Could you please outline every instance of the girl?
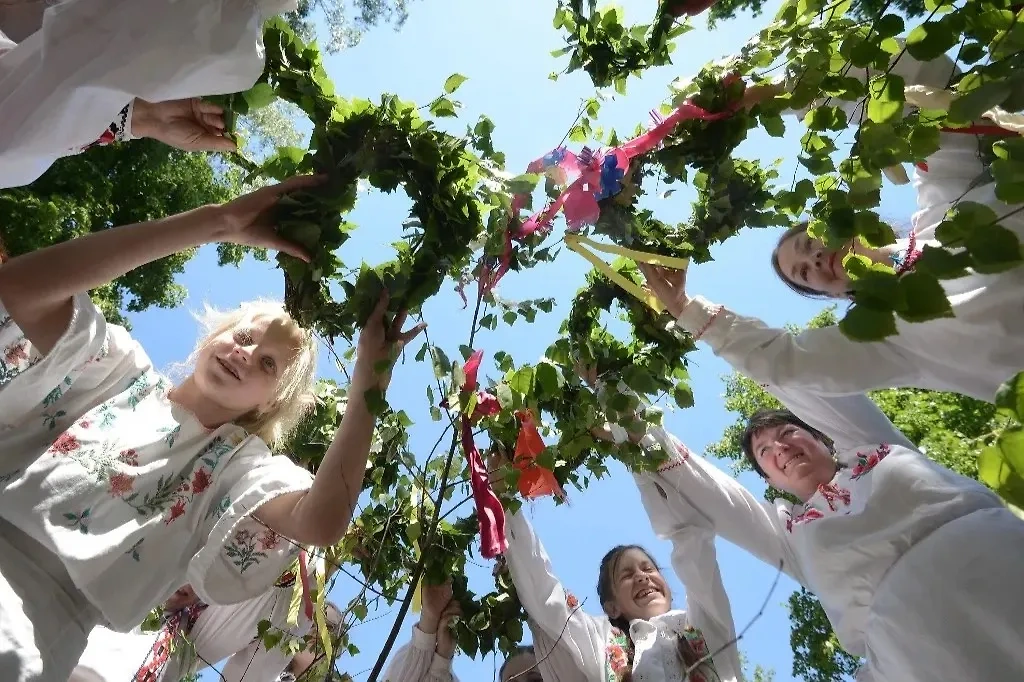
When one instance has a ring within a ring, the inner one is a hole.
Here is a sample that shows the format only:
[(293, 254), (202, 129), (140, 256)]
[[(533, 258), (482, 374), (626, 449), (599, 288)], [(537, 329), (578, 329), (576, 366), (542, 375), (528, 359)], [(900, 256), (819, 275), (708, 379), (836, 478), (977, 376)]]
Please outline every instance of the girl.
[(643, 499), (657, 534), (667, 537), (690, 524), (711, 523), (716, 532), (771, 565), (777, 566), (817, 595), (844, 649), (867, 660), (856, 679), (913, 682), (971, 679), (1024, 679), (1024, 634), (1018, 624), (1024, 596), (1016, 587), (1024, 567), (1024, 525), (985, 487), (948, 470), (922, 456), (865, 395), (821, 397), (772, 389), (776, 396), (793, 410), (759, 414), (751, 419), (742, 437), (744, 454), (770, 484), (795, 496), (800, 502), (761, 503), (733, 478), (698, 457), (661, 428), (653, 428), (643, 439), (640, 446), (670, 454)]
[[(532, 620), (565, 651), (585, 680), (606, 680), (611, 682), (633, 678), (647, 682), (682, 680), (688, 669), (692, 682), (720, 682), (742, 680), (728, 601), (716, 602), (715, 597), (725, 598), (714, 550), (714, 534), (694, 523), (678, 530), (678, 535), (689, 534), (684, 546), (697, 551), (702, 567), (709, 570), (700, 583), (718, 585), (718, 590), (701, 594), (691, 585), (687, 592), (688, 611), (673, 610), (671, 591), (654, 561), (644, 549), (635, 545), (615, 547), (606, 554), (600, 564), (597, 592), (606, 615), (594, 618), (580, 610), (578, 600), (564, 589), (552, 571), (546, 552), (521, 510), (505, 519), (509, 545), (505, 557), (520, 600)], [(491, 477), (499, 490), (504, 487), (496, 475)], [(492, 460), (491, 471), (499, 470), (498, 460)], [(711, 603), (718, 608), (709, 609), (703, 604)]]
[[(15, 37), (5, 36), (9, 9), (0, 16), (0, 148), (0, 188), (30, 184), (59, 157), (93, 142), (111, 130), (122, 139), (151, 135), (144, 122), (134, 125), (132, 101), (141, 109), (150, 102), (162, 102), (250, 89), (264, 69), (262, 33), (265, 19), (296, 9), (294, 0), (145, 0), (66, 0), (48, 7), (39, 1), (25, 16), (10, 16)], [(235, 145), (222, 136), (209, 111), (191, 118), (203, 132), (182, 148), (230, 151)]]
[[(685, 274), (641, 264), (650, 286), (665, 303), (683, 328), (710, 344), (713, 351), (742, 373), (759, 382), (824, 394), (860, 393), (879, 388), (914, 387), (957, 392), (991, 403), (999, 386), (1024, 366), (1024, 268), (1019, 267), (989, 276), (971, 271), (962, 278), (940, 280), (955, 316), (911, 323), (897, 318), (897, 334), (876, 342), (857, 342), (846, 337), (837, 327), (812, 329), (796, 334), (735, 313), (700, 296), (689, 296), (685, 289)], [(943, 132), (940, 137), (942, 147), (917, 171), (915, 180), (919, 209), (913, 217), (911, 237), (879, 250), (866, 247), (857, 240), (841, 249), (832, 249), (806, 234), (806, 223), (784, 233), (771, 257), (775, 271), (795, 292), (843, 299), (852, 285), (841, 263), (846, 252), (853, 251), (875, 262), (893, 265), (901, 273), (911, 272), (923, 248), (938, 246), (934, 231), (957, 199), (985, 204), (994, 211), (1002, 226), (1024, 238), (1024, 213), (1008, 214), (1022, 207), (1007, 205), (996, 199), (993, 183), (973, 186), (984, 169), (978, 155), (983, 141), (974, 134)], [(921, 65), (903, 54), (893, 70), (908, 82), (944, 87), (955, 68), (947, 56)]]
[(452, 672), (452, 659), (457, 648), (449, 626), (461, 612), (459, 602), (453, 599), (451, 581), (441, 585), (422, 585), (422, 610), (419, 622), (414, 625), (411, 641), (396, 652), (384, 676), (385, 682), (459, 682)]
[(254, 303), (213, 319), (210, 333), (196, 345), (194, 372), (176, 387), (155, 372), (144, 350), (121, 328), (106, 323), (86, 292), (147, 262), (216, 240), (265, 247), (309, 257), (275, 234), (272, 215), (280, 196), (319, 182), (304, 176), (230, 201), (154, 222), (109, 229), (12, 259), (0, 267), (0, 468), (0, 680), (64, 682), (78, 660), (92, 626), (102, 622), (117, 631), (128, 631), (181, 585), (190, 584), (204, 604), (234, 604), (264, 594), (291, 563), (299, 545), (331, 546), (344, 534), (360, 489), (375, 422), (363, 398), (366, 390), (385, 390), (391, 375), (374, 372), (423, 329), (401, 332), (404, 313), (385, 326), (386, 294), (361, 333), (348, 408), (315, 478), (287, 458), (270, 453), (311, 403), (315, 363), (314, 340), (276, 304)]

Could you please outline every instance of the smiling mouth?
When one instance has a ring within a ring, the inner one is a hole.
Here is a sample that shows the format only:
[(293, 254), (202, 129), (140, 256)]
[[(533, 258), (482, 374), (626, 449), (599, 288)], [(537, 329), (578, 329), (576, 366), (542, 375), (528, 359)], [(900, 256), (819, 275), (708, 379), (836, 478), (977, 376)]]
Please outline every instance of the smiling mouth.
[(661, 596), (661, 591), (654, 588), (646, 588), (639, 591), (634, 595), (634, 599), (638, 600), (647, 598), (653, 595)]
[(798, 453), (792, 457), (781, 467), (784, 474), (788, 474), (791, 467), (792, 466), (799, 463), (803, 457), (803, 453)]
[(240, 377), (236, 370), (229, 365), (220, 358), (216, 358), (221, 367), (227, 372), (232, 375), (235, 379), (240, 381)]

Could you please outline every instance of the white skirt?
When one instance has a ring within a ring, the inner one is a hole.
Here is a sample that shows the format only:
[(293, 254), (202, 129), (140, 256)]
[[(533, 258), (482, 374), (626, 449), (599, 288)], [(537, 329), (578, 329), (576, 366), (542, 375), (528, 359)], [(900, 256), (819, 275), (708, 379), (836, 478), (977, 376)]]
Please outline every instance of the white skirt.
[(88, 634), (100, 620), (101, 615), (73, 584), (58, 557), (27, 535), (4, 520), (0, 520), (0, 679), (4, 682), (66, 682), (85, 648)]
[(1005, 508), (978, 511), (946, 524), (906, 553), (887, 575), (877, 590), (865, 634), (867, 661), (857, 679), (879, 682), (1006, 682), (1024, 680), (1024, 564), (1024, 523)]

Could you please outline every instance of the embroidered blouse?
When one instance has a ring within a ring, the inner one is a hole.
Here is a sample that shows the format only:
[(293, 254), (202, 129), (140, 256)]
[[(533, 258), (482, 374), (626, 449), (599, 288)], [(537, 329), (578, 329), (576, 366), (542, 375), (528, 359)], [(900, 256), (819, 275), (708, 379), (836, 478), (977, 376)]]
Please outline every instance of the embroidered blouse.
[(167, 398), (170, 382), (156, 372), (144, 351), (123, 328), (107, 323), (85, 293), (76, 297), (70, 326), (45, 358), (36, 351), (0, 306), (0, 479), (0, 514), (60, 557), (73, 581), (116, 631), (126, 631), (142, 621), (150, 609), (184, 584), (191, 584), (202, 601), (212, 604), (233, 604), (263, 595), (293, 560), (299, 549), (253, 518), (250, 513), (275, 496), (310, 488), (312, 475), (283, 456), (273, 456), (263, 441), (230, 424), (211, 431)]
[(783, 391), (772, 386), (772, 392), (798, 416), (833, 439), (842, 468), (805, 503), (796, 505), (779, 499), (773, 504), (758, 500), (735, 479), (693, 453), (662, 428), (652, 428), (641, 444), (646, 448), (663, 448), (673, 457), (655, 477), (665, 497), (649, 492), (642, 497), (656, 532), (666, 538), (679, 526), (710, 522), (717, 533), (771, 565), (777, 566), (818, 596), (844, 648), (856, 655), (864, 656), (863, 636), (875, 591), (886, 574), (910, 548), (945, 523), (978, 510), (1003, 507), (1001, 502), (990, 490), (935, 463), (918, 452), (865, 395), (822, 397)]
[[(507, 518), (506, 531), (509, 535), (509, 548), (505, 555), (517, 593), (532, 621), (562, 648), (562, 660), (570, 662), (577, 674), (570, 679), (617, 681), (628, 663), (628, 638), (604, 616), (596, 617), (581, 611), (577, 599), (565, 590), (553, 573), (546, 552), (521, 510)], [(703, 632), (694, 625), (695, 618), (688, 611), (674, 610), (647, 620), (634, 620), (629, 624), (634, 648), (633, 673), (636, 682), (682, 681), (684, 670), (677, 654), (678, 638), (685, 635), (697, 651), (708, 651)], [(705, 682), (725, 682), (716, 670), (716, 662), (710, 661), (696, 669)], [(695, 604), (687, 589), (687, 603), (692, 608)]]

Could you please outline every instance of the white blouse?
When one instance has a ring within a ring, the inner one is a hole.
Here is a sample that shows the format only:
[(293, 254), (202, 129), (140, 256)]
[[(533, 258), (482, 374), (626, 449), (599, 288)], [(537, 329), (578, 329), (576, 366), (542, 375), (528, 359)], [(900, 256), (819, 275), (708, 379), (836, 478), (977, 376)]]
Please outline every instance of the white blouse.
[(11, 318), (0, 307), (0, 450), (5, 454), (0, 470), (0, 515), (59, 556), (78, 589), (95, 605), (113, 630), (128, 631), (183, 584), (191, 584), (202, 601), (211, 604), (234, 604), (263, 595), (291, 563), (299, 548), (253, 518), (250, 512), (281, 494), (309, 489), (313, 477), (286, 457), (272, 455), (263, 441), (230, 424), (211, 431), (167, 398), (170, 382), (155, 372), (146, 353), (124, 328), (108, 324), (86, 294), (76, 296), (70, 326), (45, 358), (34, 349)]
[(661, 504), (650, 505), (650, 496), (643, 498), (656, 532), (665, 537), (678, 526), (711, 522), (715, 532), (771, 565), (777, 566), (818, 596), (845, 650), (863, 657), (865, 628), (875, 592), (885, 575), (912, 546), (946, 523), (981, 509), (1003, 508), (1000, 500), (986, 488), (937, 464), (920, 454), (866, 396), (819, 397), (772, 389), (795, 414), (833, 438), (840, 463), (845, 465), (829, 483), (823, 485), (804, 505), (778, 500), (773, 504), (758, 500), (736, 480), (688, 450), (662, 428), (653, 428), (645, 439), (645, 447), (662, 447), (673, 457), (661, 470), (657, 481), (666, 493)]
[[(829, 395), (864, 392), (880, 388), (911, 387), (957, 392), (991, 403), (1000, 384), (1024, 368), (1024, 266), (993, 275), (971, 272), (964, 277), (939, 281), (951, 303), (954, 317), (911, 323), (896, 317), (897, 334), (875, 343), (849, 340), (836, 326), (806, 330), (797, 334), (736, 313), (699, 296), (693, 297), (681, 313), (677, 323), (692, 334), (704, 330), (701, 339), (734, 368), (757, 382)], [(941, 148), (927, 160), (927, 171), (917, 169), (914, 180), (919, 208), (911, 220), (918, 247), (939, 246), (934, 231), (956, 199), (987, 205), (999, 218), (1018, 208), (997, 200), (993, 183), (969, 189), (983, 171), (977, 137), (959, 133), (940, 133)], [(894, 71), (911, 83), (945, 86), (953, 67), (948, 56), (922, 64), (903, 55)], [(1002, 219), (1000, 224), (1024, 240), (1024, 212)], [(835, 102), (852, 112), (855, 103)], [(909, 240), (900, 240), (899, 245), (905, 249)]]
[[(547, 554), (521, 511), (507, 517), (508, 549), (505, 556), (519, 598), (533, 623), (561, 647), (562, 656), (552, 662), (576, 671), (569, 679), (602, 680), (615, 681), (626, 667), (628, 642), (625, 634), (611, 624), (606, 616), (594, 617), (581, 610), (575, 596), (566, 591), (553, 573)], [(677, 654), (678, 638), (685, 635), (699, 655), (714, 652), (733, 638), (716, 643), (709, 635), (719, 632), (711, 628), (706, 632), (699, 625), (709, 621), (698, 613), (702, 605), (687, 586), (688, 611), (673, 610), (649, 620), (634, 620), (629, 625), (634, 648), (633, 675), (637, 682), (681, 681), (684, 670)], [(701, 677), (703, 682), (730, 682), (740, 678), (725, 665), (716, 673), (720, 657), (726, 662), (735, 657), (738, 672), (738, 657), (734, 645), (716, 657), (713, 663), (701, 665), (691, 678)], [(701, 557), (714, 556), (713, 534), (705, 531), (707, 542)], [(702, 532), (697, 526), (690, 525), (692, 533)], [(556, 673), (555, 679), (567, 679)], [(715, 561), (715, 574), (720, 582)]]
[(452, 660), (435, 653), (437, 635), (423, 632), (414, 624), (411, 641), (397, 650), (384, 674), (384, 682), (458, 682), (451, 669)]
[(295, 9), (295, 0), (66, 0), (45, 10), (42, 28), (16, 45), (0, 33), (0, 188), (30, 184), (59, 157), (94, 142), (134, 97), (154, 102), (243, 91), (254, 85), (264, 66), (263, 25), (266, 19)]

